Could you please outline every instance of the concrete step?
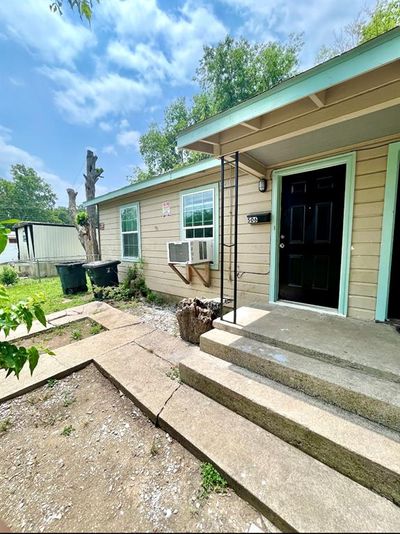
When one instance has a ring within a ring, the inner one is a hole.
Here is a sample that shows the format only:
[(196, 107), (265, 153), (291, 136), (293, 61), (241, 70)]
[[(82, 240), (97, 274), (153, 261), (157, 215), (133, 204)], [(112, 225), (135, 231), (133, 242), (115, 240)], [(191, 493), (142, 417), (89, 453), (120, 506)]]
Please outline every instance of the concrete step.
[(382, 379), (357, 370), (345, 368), (282, 349), (245, 337), (221, 330), (214, 329), (201, 336), (200, 347), (202, 351), (222, 359), (317, 398), (400, 432), (400, 384)]
[(321, 403), (309, 403), (306, 397), (276, 383), (253, 374), (227, 362), (201, 352), (180, 362), (180, 374), (182, 381), (287, 442), (349, 477), (400, 505), (400, 433), (393, 437), (399, 440), (390, 439), (373, 427), (378, 425), (367, 424), (357, 416), (350, 416), (341, 410), (324, 409)]
[(313, 458), (192, 388), (182, 384), (172, 396), (158, 416), (159, 425), (204, 461), (213, 463), (239, 495), (249, 501), (280, 529), (285, 532), (396, 532), (400, 530), (400, 510), (396, 505)]
[(237, 323), (233, 324), (233, 312), (226, 314), (222, 322), (219, 318), (213, 322), (215, 328), (253, 339), (264, 343), (340, 366), (363, 371), (380, 378), (400, 383), (400, 359), (396, 357), (400, 352), (400, 337), (393, 328), (388, 325), (362, 322), (352, 319), (323, 314), (281, 306), (272, 306), (242, 307), (237, 310)]

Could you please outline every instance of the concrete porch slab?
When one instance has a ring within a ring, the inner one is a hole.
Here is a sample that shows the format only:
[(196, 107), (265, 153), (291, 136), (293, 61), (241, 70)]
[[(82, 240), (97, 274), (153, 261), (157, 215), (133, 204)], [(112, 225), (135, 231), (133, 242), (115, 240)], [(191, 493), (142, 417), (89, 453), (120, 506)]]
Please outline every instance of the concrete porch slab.
[(362, 321), (277, 305), (256, 305), (249, 307), (242, 307), (237, 310), (237, 324), (234, 325), (227, 321), (233, 321), (233, 311), (224, 316), (226, 321), (217, 320), (213, 323), (216, 328), (224, 330), (276, 346), (324, 360), (346, 367), (362, 370), (393, 381), (400, 382), (400, 335), (389, 325)]

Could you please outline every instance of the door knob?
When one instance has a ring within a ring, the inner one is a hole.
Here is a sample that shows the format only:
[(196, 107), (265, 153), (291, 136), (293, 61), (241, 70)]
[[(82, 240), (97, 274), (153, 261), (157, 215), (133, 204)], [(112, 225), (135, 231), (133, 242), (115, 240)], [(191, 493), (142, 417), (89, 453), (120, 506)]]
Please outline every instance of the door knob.
[(284, 243), (280, 243), (280, 245), (279, 245), (281, 249), (285, 248), (285, 244)]

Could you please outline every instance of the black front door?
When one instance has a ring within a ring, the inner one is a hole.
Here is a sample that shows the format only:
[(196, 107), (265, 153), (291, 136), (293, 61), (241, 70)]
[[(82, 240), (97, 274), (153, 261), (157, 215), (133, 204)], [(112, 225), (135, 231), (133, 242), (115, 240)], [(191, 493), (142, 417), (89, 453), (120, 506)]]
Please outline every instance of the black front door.
[(400, 188), (399, 186), (397, 196), (397, 202), (395, 223), (392, 258), (391, 273), (388, 316), (391, 319), (400, 319)]
[(339, 295), (344, 202), (346, 165), (340, 165), (332, 167), (284, 177), (282, 185), (282, 208), (280, 238), (279, 277), (279, 299), (336, 308), (338, 307)]

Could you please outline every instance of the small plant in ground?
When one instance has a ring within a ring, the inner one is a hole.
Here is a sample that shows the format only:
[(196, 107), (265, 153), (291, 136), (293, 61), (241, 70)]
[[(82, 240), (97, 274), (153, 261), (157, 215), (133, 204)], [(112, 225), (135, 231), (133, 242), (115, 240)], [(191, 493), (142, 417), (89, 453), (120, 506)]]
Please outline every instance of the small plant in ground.
[(201, 466), (202, 486), (204, 494), (207, 495), (213, 491), (217, 493), (222, 493), (226, 490), (227, 482), (220, 474), (211, 463), (203, 463)]
[(160, 306), (164, 304), (164, 299), (159, 295), (150, 290), (149, 290), (146, 298), (148, 302)]
[(63, 406), (66, 407), (70, 406), (70, 405), (76, 401), (76, 399), (73, 394), (67, 393), (65, 393), (63, 397)]
[(0, 283), (6, 286), (10, 286), (16, 284), (18, 281), (19, 276), (18, 275), (17, 271), (12, 266), (6, 265), (0, 271)]
[(71, 426), (73, 425), (67, 425), (69, 426), (65, 426), (61, 432), (61, 435), (66, 436), (70, 436), (73, 431), (74, 433), (75, 429)]
[(49, 378), (51, 379), (48, 379), (47, 383), (47, 387), (51, 389), (56, 385), (57, 381), (57, 379), (53, 378)]
[(12, 424), (9, 418), (5, 419), (0, 421), (0, 433), (7, 432), (12, 425)]
[(79, 340), (82, 339), (82, 332), (78, 329), (76, 329), (71, 332), (71, 339), (75, 340)]
[(173, 366), (175, 367), (171, 367), (169, 371), (167, 371), (166, 376), (167, 376), (173, 380), (175, 380), (179, 382), (180, 384), (181, 380), (179, 368), (178, 366)]
[(99, 334), (103, 329), (101, 325), (98, 323), (93, 322), (90, 327), (90, 334), (93, 335)]

